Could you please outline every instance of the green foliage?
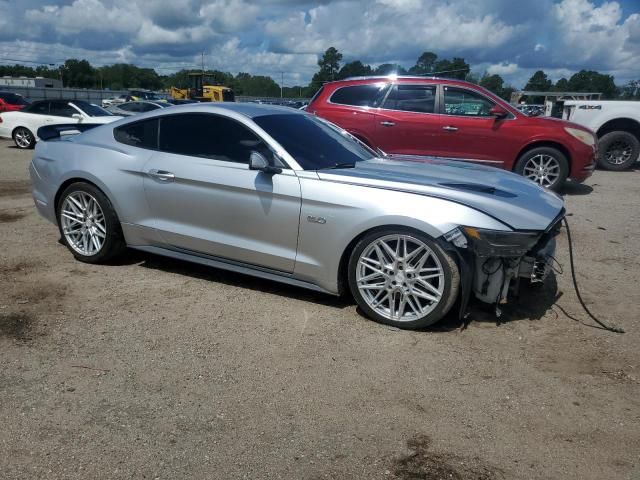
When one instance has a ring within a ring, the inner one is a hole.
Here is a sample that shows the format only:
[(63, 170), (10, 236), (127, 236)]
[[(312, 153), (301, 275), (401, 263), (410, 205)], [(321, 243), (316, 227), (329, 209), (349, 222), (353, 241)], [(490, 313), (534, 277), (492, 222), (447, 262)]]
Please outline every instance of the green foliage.
[(535, 91), (550, 91), (553, 84), (552, 82), (542, 70), (537, 70), (532, 76), (526, 85), (524, 90)]
[(593, 71), (581, 70), (569, 78), (568, 83), (568, 88), (570, 91), (581, 92), (599, 92), (603, 94), (603, 98), (608, 99), (614, 98), (617, 94), (617, 89), (615, 85), (613, 76), (603, 74)]
[(388, 75), (392, 74), (403, 75), (407, 74), (407, 72), (400, 64), (394, 64), (386, 63), (378, 66), (373, 72), (373, 74), (378, 75)]
[(362, 63), (362, 62), (358, 60), (346, 64), (340, 69), (337, 75), (337, 79), (343, 79), (356, 76), (360, 76), (371, 75), (373, 71), (371, 67)]
[(425, 51), (421, 54), (417, 61), (415, 65), (409, 68), (408, 73), (414, 75), (423, 75), (435, 72), (434, 67), (438, 57), (434, 52)]

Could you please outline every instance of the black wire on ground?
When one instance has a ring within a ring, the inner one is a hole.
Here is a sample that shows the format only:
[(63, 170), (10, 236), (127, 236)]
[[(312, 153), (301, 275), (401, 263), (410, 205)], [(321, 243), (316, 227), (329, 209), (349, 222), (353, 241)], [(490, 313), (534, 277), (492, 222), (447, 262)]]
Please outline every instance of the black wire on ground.
[(583, 300), (578, 285), (575, 270), (573, 254), (573, 248), (570, 230), (566, 216), (563, 219), (567, 232), (569, 251), (569, 255), (572, 278), (575, 291), (578, 299), (585, 312), (589, 315), (589, 317), (605, 330), (617, 333), (625, 333), (624, 329), (613, 325), (608, 325), (597, 318), (589, 309)]

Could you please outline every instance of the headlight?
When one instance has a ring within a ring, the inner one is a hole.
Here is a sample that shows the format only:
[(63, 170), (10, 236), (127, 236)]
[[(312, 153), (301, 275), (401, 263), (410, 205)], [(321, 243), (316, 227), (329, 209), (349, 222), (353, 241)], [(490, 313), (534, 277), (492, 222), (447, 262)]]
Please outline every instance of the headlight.
[(596, 142), (596, 138), (592, 133), (579, 129), (568, 127), (564, 127), (565, 131), (575, 138), (590, 146), (594, 146)]
[(480, 256), (497, 256), (504, 257), (509, 256), (514, 257), (523, 256), (536, 245), (543, 232), (528, 232), (498, 231), (475, 228), (476, 227), (459, 227), (445, 234), (444, 238), (451, 242), (459, 248), (469, 248), (475, 251)]

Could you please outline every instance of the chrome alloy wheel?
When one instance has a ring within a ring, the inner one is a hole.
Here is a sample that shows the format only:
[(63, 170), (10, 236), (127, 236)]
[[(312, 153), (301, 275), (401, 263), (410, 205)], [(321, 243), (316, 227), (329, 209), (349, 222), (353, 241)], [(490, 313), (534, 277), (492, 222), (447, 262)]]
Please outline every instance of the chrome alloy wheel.
[(78, 253), (85, 256), (91, 256), (97, 254), (103, 247), (107, 233), (104, 213), (95, 198), (86, 192), (78, 191), (69, 194), (64, 200), (60, 212), (60, 220), (64, 236), (71, 248)]
[(409, 235), (395, 234), (380, 237), (367, 246), (358, 259), (356, 271), (356, 281), (358, 290), (369, 307), (385, 318), (395, 321), (413, 321), (424, 317), (436, 308), (443, 296), (445, 283), (444, 270), (435, 253), (423, 242)]
[(17, 145), (21, 148), (26, 149), (31, 145), (32, 141), (32, 137), (31, 133), (27, 130), (23, 128), (19, 128), (14, 135), (14, 139)]
[(610, 145), (604, 154), (606, 162), (616, 165), (621, 165), (630, 160), (633, 150), (633, 146), (625, 141), (616, 141)]
[(524, 167), (523, 175), (544, 187), (550, 187), (557, 181), (561, 173), (559, 161), (553, 156), (546, 154), (539, 154), (530, 158), (527, 162)]

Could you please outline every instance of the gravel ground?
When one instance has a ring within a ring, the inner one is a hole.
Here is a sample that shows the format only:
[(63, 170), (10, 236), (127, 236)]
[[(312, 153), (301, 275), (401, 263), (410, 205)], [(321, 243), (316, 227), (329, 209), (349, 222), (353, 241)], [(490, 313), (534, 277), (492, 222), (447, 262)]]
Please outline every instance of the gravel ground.
[(97, 266), (78, 263), (58, 241), (57, 229), (36, 214), (30, 195), (27, 168), (31, 155), (0, 140), (0, 477), (4, 479), (234, 478), (561, 479), (640, 479), (640, 368), (638, 350), (640, 260), (640, 172), (597, 172), (586, 184), (568, 187), (565, 197), (575, 240), (579, 281), (588, 305), (603, 319), (626, 328), (624, 336), (597, 329), (580, 308), (570, 282), (566, 236), (560, 236), (558, 258), (565, 271), (538, 289), (525, 289), (498, 325), (490, 313), (476, 305), (466, 329), (452, 316), (430, 331), (406, 332), (381, 326), (360, 316), (353, 303), (291, 287), (131, 251), (117, 265)]

